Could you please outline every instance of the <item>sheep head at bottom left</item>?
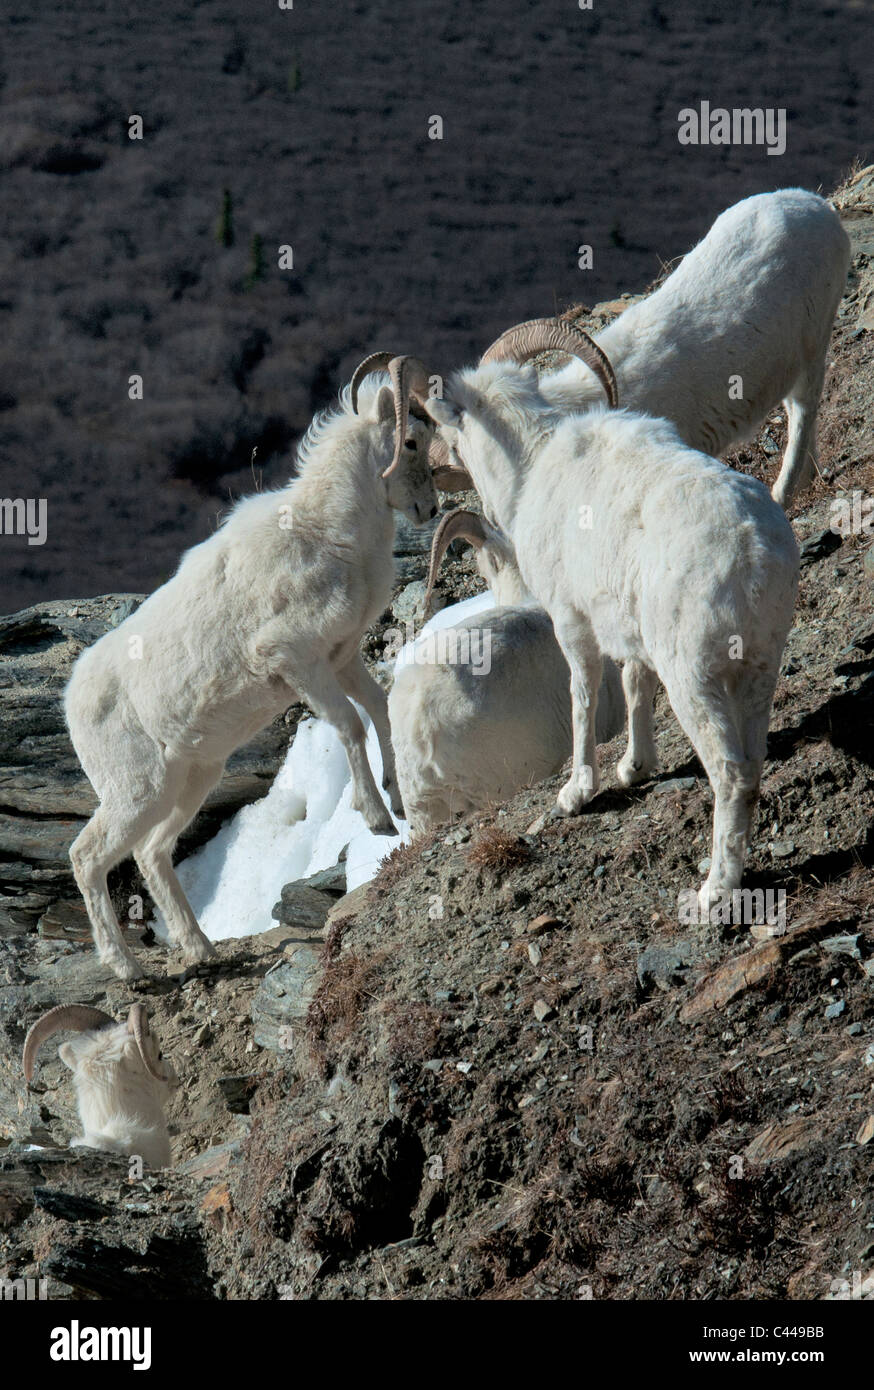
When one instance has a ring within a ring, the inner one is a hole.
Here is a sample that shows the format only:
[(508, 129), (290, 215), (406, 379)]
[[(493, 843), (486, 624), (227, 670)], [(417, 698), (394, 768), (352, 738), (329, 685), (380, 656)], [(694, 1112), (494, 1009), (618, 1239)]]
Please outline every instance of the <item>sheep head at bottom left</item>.
[(163, 1107), (180, 1080), (169, 1061), (163, 1057), (158, 1039), (150, 1028), (145, 1005), (133, 1004), (126, 1021), (120, 1022), (98, 1009), (83, 1005), (60, 1005), (40, 1017), (29, 1029), (23, 1049), (23, 1070), (28, 1085), (32, 1080), (40, 1047), (52, 1036), (65, 1030), (76, 1035), (61, 1045), (57, 1056), (72, 1071), (82, 1134), (71, 1141), (71, 1146), (86, 1146), (141, 1158), (152, 1167), (168, 1166), (171, 1162), (170, 1141)]

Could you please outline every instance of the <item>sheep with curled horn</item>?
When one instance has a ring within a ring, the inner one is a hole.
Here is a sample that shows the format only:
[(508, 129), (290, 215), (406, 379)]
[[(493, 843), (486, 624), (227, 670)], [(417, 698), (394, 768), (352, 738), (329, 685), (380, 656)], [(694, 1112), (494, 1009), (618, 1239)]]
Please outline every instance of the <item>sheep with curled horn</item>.
[(58, 1049), (59, 1058), (72, 1073), (82, 1134), (71, 1140), (71, 1146), (82, 1146), (140, 1157), (153, 1168), (168, 1166), (172, 1159), (164, 1107), (179, 1080), (171, 1064), (163, 1056), (157, 1039), (150, 1029), (145, 1006), (134, 1003), (125, 1022), (119, 1022), (103, 1011), (84, 1005), (59, 1005), (40, 1017), (29, 1030), (25, 1040), (22, 1063), (27, 1084), (32, 1082), (40, 1048), (59, 1032), (71, 1032), (75, 1035)]
[(353, 785), (352, 806), (376, 834), (398, 834), (367, 762), (364, 725), (352, 702), (361, 704), (377, 728), (385, 786), (395, 815), (403, 814), (395, 777), (385, 693), (364, 665), (358, 646), (363, 634), (392, 600), (394, 510), (420, 526), (436, 515), (437, 501), (431, 474), (434, 426), (423, 418), (408, 418), (406, 392), (419, 384), (418, 363), (392, 356), (388, 378), (370, 379), (373, 359), (341, 396), (340, 406), (317, 416), (297, 449), (297, 476), (283, 488), (251, 496), (238, 503), (216, 533), (184, 555), (176, 574), (127, 619), (79, 656), (66, 690), (65, 710), (72, 743), (101, 804), (69, 850), (74, 873), (86, 905), (100, 959), (125, 980), (142, 976), (142, 968), (124, 942), (107, 888), (107, 872), (131, 852), (186, 964), (213, 956), (172, 867), (173, 846), (222, 775), (227, 757), (298, 700), (336, 729), (347, 757)]
[[(434, 535), (424, 608), (426, 618), (441, 560), (452, 541), (462, 539), (473, 545), (476, 565), (498, 606), (477, 613), (434, 635), (434, 656), (422, 662), (415, 657), (398, 670), (388, 700), (400, 792), (414, 835), (457, 815), (499, 804), (520, 791), (558, 773), (572, 752), (570, 673), (547, 613), (535, 604), (519, 572), (511, 546), (497, 529), (475, 512), (458, 508), (444, 517)], [(619, 670), (609, 658), (604, 664), (597, 710), (597, 740), (604, 743), (622, 731), (625, 709)], [(479, 650), (488, 654), (487, 670), (469, 656)]]
[[(452, 374), (442, 399), (427, 403), (446, 443), (473, 480), (487, 513), (511, 544), (522, 579), (553, 620), (555, 634), (571, 670), (573, 769), (556, 800), (557, 815), (576, 815), (599, 792), (596, 711), (604, 654), (622, 662), (632, 744), (636, 710), (650, 710), (658, 680), (706, 770), (715, 798), (710, 872), (698, 895), (705, 918), (740, 886), (766, 749), (769, 716), (783, 649), (793, 617), (799, 570), (798, 546), (784, 512), (762, 484), (687, 446), (674, 425), (663, 419), (606, 407), (570, 412), (552, 403), (531, 367), (520, 365), (544, 344), (555, 346), (558, 326), (520, 333), (486, 363)], [(559, 326), (602, 381), (609, 407), (618, 401), (615, 374), (602, 351), (581, 331)]]

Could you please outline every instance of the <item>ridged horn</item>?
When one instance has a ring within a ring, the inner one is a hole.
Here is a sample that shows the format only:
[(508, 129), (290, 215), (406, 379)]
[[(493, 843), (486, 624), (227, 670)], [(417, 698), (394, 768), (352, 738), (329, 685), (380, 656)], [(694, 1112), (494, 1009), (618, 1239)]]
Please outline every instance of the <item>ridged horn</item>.
[(477, 549), (486, 543), (487, 538), (482, 519), (478, 514), (467, 509), (459, 508), (446, 514), (435, 531), (432, 541), (430, 561), (426, 590), (423, 602), (423, 612), (426, 619), (430, 616), (430, 610), (434, 587), (439, 569), (446, 551), (454, 539), (465, 538)]
[(154, 1067), (145, 1040), (149, 1033), (147, 1012), (145, 1005), (137, 1003), (132, 1005), (128, 1017), (128, 1030), (133, 1036), (136, 1042), (139, 1053), (146, 1069), (152, 1077), (158, 1080), (165, 1080), (163, 1073)]
[(350, 385), (350, 396), (353, 412), (358, 415), (358, 392), (362, 382), (369, 375), (379, 371), (386, 371), (395, 354), (390, 352), (379, 351), (371, 354), (360, 363), (353, 374)]
[(354, 372), (350, 385), (350, 399), (354, 413), (358, 414), (358, 391), (363, 380), (370, 374), (381, 371), (387, 371), (391, 382), (395, 412), (395, 448), (392, 462), (382, 475), (385, 479), (396, 470), (400, 462), (402, 448), (406, 437), (409, 414), (410, 394), (423, 406), (428, 394), (428, 374), (423, 364), (414, 357), (381, 351), (371, 354), (361, 362)]
[(413, 394), (420, 403), (424, 403), (428, 393), (428, 373), (423, 364), (416, 358), (409, 356), (402, 356), (393, 358), (389, 364), (388, 369), (393, 391), (395, 408), (395, 451), (391, 464), (383, 473), (383, 478), (388, 478), (399, 467), (408, 424), (410, 395)]
[(552, 318), (543, 318), (528, 321), (507, 330), (483, 354), (479, 365), (506, 360), (513, 360), (521, 363), (544, 351), (559, 351), (578, 357), (594, 372), (603, 388), (609, 404), (615, 409), (618, 405), (618, 387), (612, 365), (603, 350), (587, 333), (575, 326)]
[(60, 1031), (83, 1031), (115, 1023), (115, 1019), (101, 1010), (83, 1005), (59, 1005), (47, 1012), (32, 1024), (26, 1036), (23, 1051), (22, 1062), (25, 1079), (29, 1085), (32, 1078), (39, 1049), (51, 1036)]

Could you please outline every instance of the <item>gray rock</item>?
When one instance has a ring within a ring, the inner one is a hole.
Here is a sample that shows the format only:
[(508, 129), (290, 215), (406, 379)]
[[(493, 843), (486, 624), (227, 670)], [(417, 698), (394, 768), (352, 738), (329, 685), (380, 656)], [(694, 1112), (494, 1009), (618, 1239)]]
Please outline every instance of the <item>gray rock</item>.
[(789, 858), (795, 853), (796, 849), (795, 843), (791, 840), (778, 840), (772, 842), (769, 846), (772, 857), (776, 859)]
[(830, 954), (847, 955), (855, 959), (859, 959), (861, 954), (858, 945), (860, 934), (840, 935), (824, 939), (820, 942), (821, 948)]
[(684, 983), (686, 971), (696, 958), (696, 954), (690, 942), (683, 940), (673, 943), (669, 946), (656, 945), (648, 947), (639, 954), (636, 963), (637, 978), (642, 989), (649, 990), (655, 985), (664, 992)]
[(825, 1011), (825, 1018), (832, 1020), (841, 1016), (844, 1012), (846, 1008), (846, 1003), (843, 999), (828, 1006)]
[(874, 652), (874, 619), (869, 619), (856, 630), (851, 639), (851, 646), (866, 653)]
[(332, 894), (337, 897), (344, 895), (347, 891), (345, 862), (341, 861), (335, 865), (286, 886), (280, 895), (284, 898), (287, 890), (300, 886), (304, 886)]
[(427, 556), (430, 552), (432, 537), (440, 518), (438, 517), (424, 526), (414, 527), (402, 514), (397, 513), (395, 536), (393, 550), (394, 556)]
[(292, 883), (282, 888), (281, 901), (273, 907), (272, 916), (285, 926), (307, 933), (320, 932), (326, 922), (329, 911), (337, 900), (336, 896), (301, 883)]
[(217, 1078), (217, 1085), (224, 1099), (228, 1110), (232, 1113), (249, 1115), (250, 1101), (254, 1090), (257, 1084), (257, 1077), (253, 1074), (238, 1076), (225, 1076)]
[(395, 557), (395, 571), (396, 581), (401, 584), (407, 584), (426, 577), (428, 565), (427, 555), (415, 555), (417, 556)]
[(321, 977), (323, 967), (322, 946), (303, 942), (287, 949), (288, 958), (266, 975), (252, 1002), (252, 1015), (255, 1042), (260, 1046), (276, 1052), (288, 1052), (293, 1038), (306, 1016)]
[[(405, 623), (411, 623), (422, 618), (424, 600), (427, 586), (425, 579), (418, 579), (406, 586), (392, 603), (392, 614), (396, 622)], [(432, 603), (432, 609), (436, 611), (445, 606), (445, 600), (435, 591)]]
[(697, 779), (693, 777), (683, 777), (670, 779), (666, 781), (656, 783), (652, 789), (652, 794), (659, 795), (664, 795), (674, 792), (685, 791), (694, 789), (697, 783)]
[(825, 529), (804, 541), (800, 547), (800, 561), (801, 567), (805, 567), (827, 557), (839, 548), (843, 542), (840, 534), (830, 529)]

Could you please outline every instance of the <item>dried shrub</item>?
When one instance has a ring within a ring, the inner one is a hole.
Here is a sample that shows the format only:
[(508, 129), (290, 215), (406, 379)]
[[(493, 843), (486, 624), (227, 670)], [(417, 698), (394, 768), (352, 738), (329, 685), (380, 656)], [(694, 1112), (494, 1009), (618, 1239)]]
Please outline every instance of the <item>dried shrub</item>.
[(419, 1001), (389, 1003), (385, 1008), (387, 1047), (390, 1058), (401, 1065), (413, 1065), (420, 1064), (434, 1056), (440, 1039), (442, 1022), (440, 1014), (431, 1006)]
[(324, 971), (308, 1010), (306, 1021), (306, 1033), (311, 1058), (324, 1070), (328, 1070), (329, 1056), (353, 1033), (368, 999), (374, 997), (371, 987), (388, 952), (384, 951), (365, 958), (353, 952), (342, 952), (342, 940), (352, 923), (351, 918), (342, 918), (331, 925), (323, 951)]
[(381, 862), (379, 870), (372, 882), (372, 889), (381, 896), (392, 889), (417, 866), (423, 852), (434, 844), (440, 832), (438, 827), (423, 835), (415, 837), (409, 844), (400, 845), (390, 851)]
[(471, 863), (481, 868), (485, 868), (497, 872), (506, 872), (527, 862), (531, 857), (531, 849), (524, 840), (505, 831), (492, 827), (483, 832), (472, 845), (468, 854)]

